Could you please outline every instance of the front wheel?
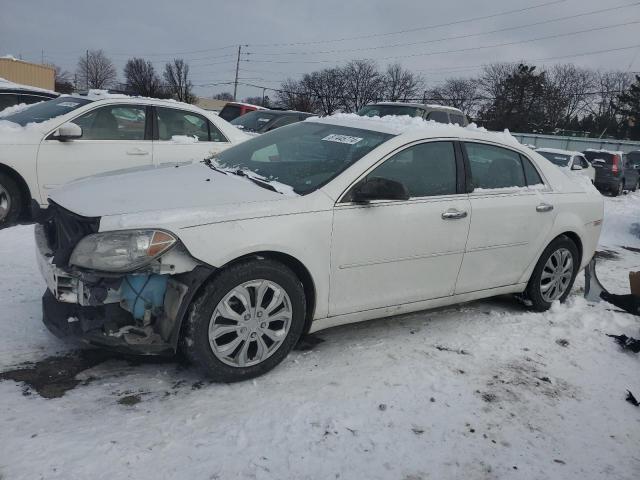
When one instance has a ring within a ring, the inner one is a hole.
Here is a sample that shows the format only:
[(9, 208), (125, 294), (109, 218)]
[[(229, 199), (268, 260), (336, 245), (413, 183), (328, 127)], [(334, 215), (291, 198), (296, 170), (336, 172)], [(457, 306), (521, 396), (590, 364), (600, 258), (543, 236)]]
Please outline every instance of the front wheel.
[(577, 247), (571, 239), (563, 235), (557, 238), (546, 248), (538, 261), (527, 286), (526, 297), (531, 303), (531, 308), (536, 311), (547, 311), (556, 299), (563, 303), (569, 295), (578, 271), (580, 261)]
[(295, 274), (283, 264), (265, 259), (256, 259), (237, 264), (224, 270), (211, 280), (192, 304), (181, 342), (182, 349), (190, 360), (216, 382), (233, 382), (248, 379), (264, 374), (280, 363), (294, 347), (302, 333), (305, 321), (305, 298), (303, 286)]
[(15, 181), (8, 175), (0, 173), (0, 229), (4, 227), (9, 226), (17, 222), (21, 215), (22, 207), (22, 199), (20, 189)]

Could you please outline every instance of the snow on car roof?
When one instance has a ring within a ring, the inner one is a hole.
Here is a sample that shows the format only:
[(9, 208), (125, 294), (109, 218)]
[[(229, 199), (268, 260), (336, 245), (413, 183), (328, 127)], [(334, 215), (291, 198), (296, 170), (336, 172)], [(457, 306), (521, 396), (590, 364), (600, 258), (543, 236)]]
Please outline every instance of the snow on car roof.
[(564, 155), (573, 156), (578, 155), (582, 155), (582, 153), (577, 151), (572, 151), (560, 149), (543, 147), (539, 148), (536, 148), (535, 151), (540, 152), (544, 152), (548, 153)]
[(457, 113), (463, 113), (458, 108), (443, 105), (433, 104), (427, 104), (411, 102), (398, 102), (386, 101), (382, 101), (368, 104), (367, 106), (383, 105), (398, 106), (403, 106), (414, 107), (435, 109), (451, 111)]
[(311, 117), (304, 120), (306, 122), (313, 122), (382, 132), (397, 135), (409, 133), (419, 133), (426, 137), (457, 137), (490, 140), (520, 147), (523, 146), (506, 130), (502, 132), (491, 132), (472, 123), (465, 127), (461, 127), (457, 125), (440, 123), (415, 117), (405, 116), (364, 117), (353, 113), (348, 114), (339, 113), (325, 117)]
[(26, 90), (34, 92), (41, 92), (55, 95), (58, 94), (54, 91), (37, 87), (33, 87), (33, 86), (15, 83), (0, 77), (0, 89)]

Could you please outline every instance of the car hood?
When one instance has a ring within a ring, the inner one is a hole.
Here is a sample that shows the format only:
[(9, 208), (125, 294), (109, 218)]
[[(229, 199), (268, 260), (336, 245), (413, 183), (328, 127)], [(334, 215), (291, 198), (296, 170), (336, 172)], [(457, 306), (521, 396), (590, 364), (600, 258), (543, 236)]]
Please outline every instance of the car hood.
[(260, 202), (277, 201), (289, 196), (260, 187), (244, 177), (215, 171), (201, 163), (182, 166), (153, 167), (133, 171), (90, 177), (70, 183), (50, 193), (50, 199), (61, 206), (80, 215), (90, 217), (98, 217), (118, 215), (136, 215), (154, 211), (156, 216), (162, 212), (179, 212), (183, 218), (191, 212), (216, 209), (229, 206)]

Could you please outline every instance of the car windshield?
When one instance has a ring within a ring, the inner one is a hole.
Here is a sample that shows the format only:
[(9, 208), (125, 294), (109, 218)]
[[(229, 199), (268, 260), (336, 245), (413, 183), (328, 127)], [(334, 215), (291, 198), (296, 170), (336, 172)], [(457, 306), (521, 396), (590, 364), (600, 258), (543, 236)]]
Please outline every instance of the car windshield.
[(65, 114), (74, 110), (86, 104), (91, 102), (91, 100), (84, 98), (66, 96), (32, 105), (25, 109), (13, 114), (1, 118), (18, 124), (24, 126), (30, 123), (40, 123)]
[(267, 134), (248, 140), (220, 153), (215, 159), (220, 167), (251, 171), (268, 180), (276, 181), (291, 186), (297, 194), (306, 194), (325, 184), (365, 155), (394, 135), (369, 130), (311, 122), (300, 122), (273, 131)]
[(562, 154), (543, 151), (538, 151), (538, 153), (548, 159), (549, 161), (558, 166), (564, 167), (568, 166), (571, 156)]
[(244, 127), (241, 129), (248, 131), (256, 132), (258, 131), (276, 118), (276, 115), (272, 113), (268, 113), (260, 111), (254, 111), (238, 117), (230, 122), (234, 125)]
[(418, 107), (402, 105), (367, 105), (359, 110), (357, 114), (361, 116), (378, 116), (380, 117), (392, 115), (407, 115), (413, 117), (418, 117), (422, 116), (423, 110)]

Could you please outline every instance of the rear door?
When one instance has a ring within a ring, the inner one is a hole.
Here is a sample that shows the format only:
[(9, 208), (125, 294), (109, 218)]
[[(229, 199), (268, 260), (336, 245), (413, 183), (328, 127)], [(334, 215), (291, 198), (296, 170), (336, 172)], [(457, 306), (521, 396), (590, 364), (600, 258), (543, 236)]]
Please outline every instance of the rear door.
[(629, 177), (632, 181), (628, 183), (629, 188), (640, 187), (640, 151), (634, 151), (627, 154), (627, 158)]
[(546, 193), (542, 177), (530, 160), (517, 152), (500, 146), (484, 143), (464, 142), (464, 148), (474, 191), (469, 194), (472, 218), (464, 257), (455, 292), (458, 294), (516, 284), (543, 245), (555, 219), (552, 196)]
[(154, 125), (153, 160), (156, 165), (171, 164), (183, 164), (197, 162), (221, 151), (229, 146), (229, 141), (216, 126), (205, 117), (195, 112), (176, 108), (162, 107), (154, 107)]
[(105, 172), (144, 166), (152, 164), (152, 146), (149, 119), (149, 107), (144, 105), (126, 104), (111, 104), (97, 107), (71, 120), (82, 128), (82, 138), (66, 141), (58, 141), (50, 135), (43, 140), (38, 151), (37, 164), (38, 179), (41, 197), (44, 202), (50, 191), (72, 180)]

